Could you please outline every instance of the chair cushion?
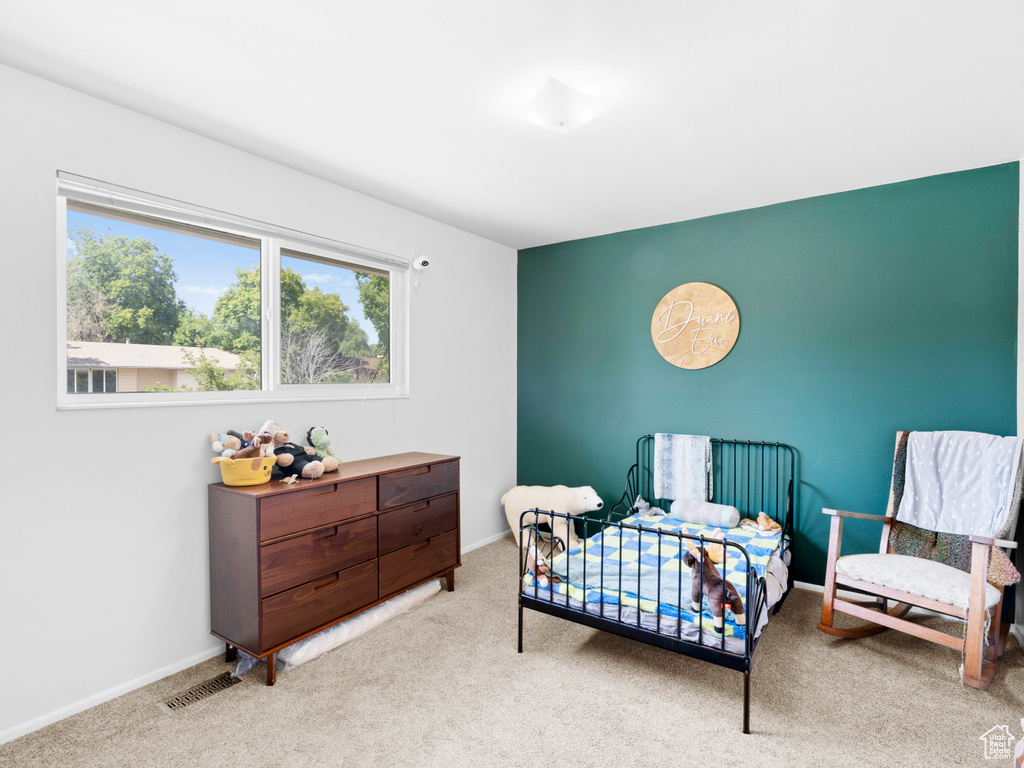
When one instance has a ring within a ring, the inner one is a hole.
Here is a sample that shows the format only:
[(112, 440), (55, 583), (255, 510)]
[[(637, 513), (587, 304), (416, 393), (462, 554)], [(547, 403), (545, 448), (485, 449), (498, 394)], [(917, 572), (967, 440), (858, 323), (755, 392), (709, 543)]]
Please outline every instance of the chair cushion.
[[(926, 530), (895, 520), (891, 524), (888, 544), (892, 553), (933, 560), (956, 568), (969, 573), (972, 557), (972, 546), (967, 536)], [(988, 573), (988, 582), (995, 586), (1008, 586), (1020, 580), (1020, 575), (1000, 548), (994, 545), (990, 550)]]
[[(954, 606), (964, 610), (968, 608), (971, 585), (971, 575), (945, 564), (920, 558), (895, 554), (860, 554), (841, 557), (836, 561), (837, 573), (850, 578), (917, 595)], [(1000, 601), (1001, 591), (986, 582), (985, 587), (986, 608), (991, 608)]]

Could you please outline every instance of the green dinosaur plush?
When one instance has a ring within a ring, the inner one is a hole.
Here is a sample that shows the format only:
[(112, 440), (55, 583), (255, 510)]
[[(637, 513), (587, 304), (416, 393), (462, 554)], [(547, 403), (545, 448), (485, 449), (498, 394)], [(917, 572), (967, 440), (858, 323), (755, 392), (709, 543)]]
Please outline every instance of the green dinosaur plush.
[(309, 429), (307, 433), (307, 443), (315, 449), (317, 459), (324, 465), (325, 471), (333, 471), (337, 469), (339, 464), (339, 458), (330, 450), (330, 441), (327, 429), (321, 426), (317, 426)]

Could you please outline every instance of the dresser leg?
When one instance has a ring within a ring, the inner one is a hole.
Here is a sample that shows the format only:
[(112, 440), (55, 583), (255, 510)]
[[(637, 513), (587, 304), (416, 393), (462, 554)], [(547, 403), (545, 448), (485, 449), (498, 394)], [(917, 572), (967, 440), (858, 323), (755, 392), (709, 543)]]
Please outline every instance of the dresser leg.
[(455, 574), (454, 570), (450, 570), (452, 571), (447, 572), (446, 576), (447, 592), (453, 592), (455, 587)]
[(276, 674), (275, 653), (270, 653), (267, 658), (267, 686), (273, 686), (276, 681)]
[(225, 643), (225, 654), (224, 659), (226, 663), (229, 663), (235, 661), (237, 657), (237, 649), (229, 643)]

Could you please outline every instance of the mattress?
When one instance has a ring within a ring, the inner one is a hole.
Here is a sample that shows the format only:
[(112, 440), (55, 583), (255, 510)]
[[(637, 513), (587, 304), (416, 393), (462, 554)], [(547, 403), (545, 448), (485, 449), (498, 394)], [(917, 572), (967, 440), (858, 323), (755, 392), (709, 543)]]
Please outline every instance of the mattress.
[[(713, 529), (709, 526), (690, 523), (670, 517), (634, 515), (623, 520), (621, 526), (610, 526), (546, 563), (554, 580), (545, 587), (528, 571), (524, 576), (523, 595), (683, 639), (743, 654), (749, 626), (737, 623), (732, 612), (726, 609), (723, 631), (716, 630), (705, 596), (699, 616), (690, 603), (692, 570), (683, 562), (686, 540), (674, 534), (709, 537)], [(764, 577), (766, 609), (761, 611), (753, 631), (756, 638), (769, 617), (769, 608), (781, 598), (788, 580), (788, 566), (781, 552), (781, 533), (768, 534), (733, 527), (722, 532), (727, 541), (741, 545), (747, 553), (754, 578)], [(736, 547), (726, 547), (725, 563), (715, 566), (741, 594), (748, 617), (752, 608), (748, 602), (748, 559)]]

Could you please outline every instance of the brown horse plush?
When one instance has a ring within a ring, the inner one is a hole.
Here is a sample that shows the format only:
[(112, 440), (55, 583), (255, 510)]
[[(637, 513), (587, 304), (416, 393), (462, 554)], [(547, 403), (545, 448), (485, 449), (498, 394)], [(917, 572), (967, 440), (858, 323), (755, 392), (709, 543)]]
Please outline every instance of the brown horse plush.
[[(692, 607), (695, 612), (701, 612), (702, 592), (707, 597), (716, 630), (722, 632), (724, 617), (724, 609), (727, 605), (735, 616), (737, 625), (745, 625), (745, 612), (743, 602), (737, 589), (729, 581), (725, 580), (724, 602), (722, 584), (723, 578), (716, 568), (708, 551), (692, 546), (688, 543), (688, 550), (683, 556), (683, 562), (691, 568), (691, 599)], [(702, 577), (697, 571), (696, 566), (700, 557)]]

